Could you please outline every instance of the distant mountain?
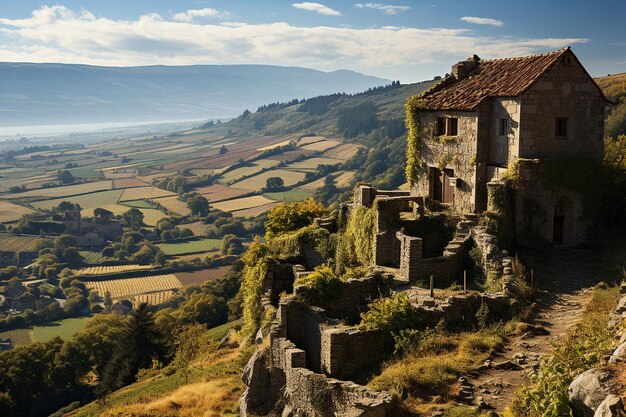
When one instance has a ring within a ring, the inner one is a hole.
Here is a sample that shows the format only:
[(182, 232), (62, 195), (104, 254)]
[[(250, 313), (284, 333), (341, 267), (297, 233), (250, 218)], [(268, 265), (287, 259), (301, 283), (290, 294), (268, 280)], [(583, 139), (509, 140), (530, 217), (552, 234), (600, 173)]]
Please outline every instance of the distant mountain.
[(62, 64), (0, 63), (0, 126), (19, 125), (176, 120), (193, 119), (207, 119), (236, 116), (247, 108), (253, 110), (266, 103), (308, 97), (337, 92), (355, 93), (371, 87), (389, 84), (388, 80), (344, 70), (325, 72), (305, 68), (262, 65), (204, 65), (182, 66), (108, 67)]

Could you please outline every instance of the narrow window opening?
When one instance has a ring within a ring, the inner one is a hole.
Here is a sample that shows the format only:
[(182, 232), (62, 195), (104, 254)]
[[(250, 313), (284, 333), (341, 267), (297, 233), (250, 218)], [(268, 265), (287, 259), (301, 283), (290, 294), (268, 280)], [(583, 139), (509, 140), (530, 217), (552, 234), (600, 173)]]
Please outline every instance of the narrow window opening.
[(440, 117), (438, 118), (437, 119), (437, 129), (436, 134), (439, 136), (445, 135), (446, 133), (446, 119), (441, 117)]
[(568, 119), (566, 118), (556, 118), (555, 125), (555, 137), (559, 139), (563, 139), (567, 138), (567, 125)]
[(499, 119), (498, 135), (501, 136), (506, 136), (508, 133), (508, 120), (503, 118), (504, 119)]

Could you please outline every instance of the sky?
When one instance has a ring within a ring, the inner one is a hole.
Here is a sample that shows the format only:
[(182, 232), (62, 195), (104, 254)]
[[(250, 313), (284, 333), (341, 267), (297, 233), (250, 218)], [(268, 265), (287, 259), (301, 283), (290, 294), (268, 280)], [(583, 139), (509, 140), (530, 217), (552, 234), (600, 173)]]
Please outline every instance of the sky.
[(18, 62), (55, 62), (113, 66), (217, 64), (265, 64), (308, 67), (325, 71), (347, 69), (408, 83), (424, 80), (449, 72), (452, 64), (475, 53), (485, 59), (547, 52), (570, 45), (592, 75), (597, 76), (626, 71), (626, 32), (622, 29), (626, 16), (626, 0), (598, 1), (562, 0), (497, 0), (393, 0), (382, 2), (327, 0), (316, 2), (289, 1), (185, 0), (60, 0), (48, 3), (44, 0), (0, 0), (0, 60)]

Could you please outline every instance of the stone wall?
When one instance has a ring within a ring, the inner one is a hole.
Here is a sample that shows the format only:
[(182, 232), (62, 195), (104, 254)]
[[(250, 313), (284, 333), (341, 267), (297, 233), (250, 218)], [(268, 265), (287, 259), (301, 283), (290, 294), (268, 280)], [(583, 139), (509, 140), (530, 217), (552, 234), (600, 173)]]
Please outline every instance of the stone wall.
[[(601, 157), (604, 132), (605, 108), (606, 104), (597, 86), (571, 53), (566, 53), (561, 62), (557, 63), (521, 96), (521, 117), (520, 122), (523, 126), (520, 138), (520, 158), (536, 158), (573, 156), (577, 155), (587, 157), (592, 156)], [(567, 138), (555, 138), (555, 122), (557, 118), (568, 118)]]
[[(420, 118), (422, 127), (420, 135), (424, 140), (424, 148), (422, 152), (422, 159), (428, 167), (440, 168), (444, 164), (446, 169), (453, 171), (453, 176), (459, 179), (454, 190), (454, 205), (459, 211), (468, 212), (475, 212), (475, 204), (474, 191), (476, 186), (474, 162), (477, 154), (478, 112), (438, 111), (421, 111)], [(436, 132), (437, 117), (458, 117), (458, 137), (437, 137)], [(429, 197), (433, 195), (429, 181), (429, 175), (427, 171), (421, 175), (414, 184), (411, 191), (412, 195)]]
[[(520, 124), (521, 110), (521, 100), (518, 98), (494, 98), (492, 106), (493, 110), (493, 119), (490, 127), (491, 131), (489, 146), (489, 156), (488, 163), (497, 166), (507, 166), (509, 160), (519, 158), (519, 152)], [(506, 130), (504, 135), (500, 135), (500, 120), (506, 120)]]

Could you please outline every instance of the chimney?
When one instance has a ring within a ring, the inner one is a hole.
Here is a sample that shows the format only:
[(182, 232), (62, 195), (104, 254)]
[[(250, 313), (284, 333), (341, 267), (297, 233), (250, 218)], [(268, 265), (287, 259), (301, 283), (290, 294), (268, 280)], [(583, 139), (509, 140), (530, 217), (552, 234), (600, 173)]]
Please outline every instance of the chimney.
[(451, 75), (457, 80), (461, 80), (465, 78), (478, 68), (481, 59), (475, 54), (467, 59), (468, 60), (458, 62), (457, 64), (453, 65), (451, 71)]

